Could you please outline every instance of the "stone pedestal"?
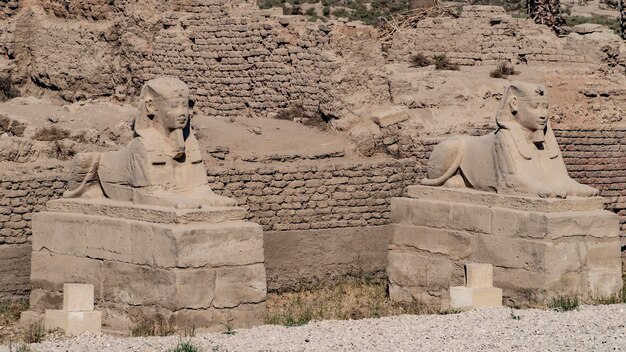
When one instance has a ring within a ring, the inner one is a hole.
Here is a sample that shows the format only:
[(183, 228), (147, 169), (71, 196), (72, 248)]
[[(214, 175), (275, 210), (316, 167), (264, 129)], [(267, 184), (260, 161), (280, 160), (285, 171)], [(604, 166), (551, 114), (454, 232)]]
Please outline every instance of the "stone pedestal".
[(178, 327), (206, 328), (214, 330), (252, 326), (263, 323), (265, 313), (266, 285), (262, 228), (257, 224), (244, 221), (245, 210), (241, 208), (215, 208), (204, 210), (180, 210), (171, 208), (133, 205), (113, 201), (57, 200), (48, 203), (46, 212), (34, 214), (33, 221), (31, 281), (33, 289), (30, 297), (31, 309), (41, 312), (45, 309), (58, 308), (63, 300), (61, 292), (64, 283), (75, 282), (95, 285), (95, 305), (103, 314), (104, 330), (128, 330), (145, 320), (158, 317)]
[(88, 332), (97, 333), (101, 332), (102, 313), (98, 311), (94, 311), (94, 286), (89, 284), (65, 284), (63, 288), (63, 310), (45, 310), (45, 324), (44, 326), (47, 331), (59, 329), (68, 334), (75, 334)]
[(473, 263), (465, 265), (465, 286), (450, 287), (450, 308), (462, 310), (470, 310), (474, 308), (487, 307), (497, 307), (502, 306), (502, 289), (493, 287), (493, 267), (489, 264), (482, 264)]
[(577, 296), (583, 299), (612, 296), (619, 293), (622, 286), (619, 229), (619, 222), (616, 214), (603, 210), (603, 198), (545, 199), (490, 193), (464, 189), (457, 190), (437, 187), (410, 186), (406, 198), (392, 199), (391, 212), (393, 231), (389, 247), (387, 269), (391, 299), (398, 301), (418, 300), (431, 304), (449, 305), (448, 287), (464, 285), (464, 263), (475, 262), (492, 264), (494, 285), (503, 289), (503, 294), (508, 304), (521, 305), (544, 303), (557, 296)]

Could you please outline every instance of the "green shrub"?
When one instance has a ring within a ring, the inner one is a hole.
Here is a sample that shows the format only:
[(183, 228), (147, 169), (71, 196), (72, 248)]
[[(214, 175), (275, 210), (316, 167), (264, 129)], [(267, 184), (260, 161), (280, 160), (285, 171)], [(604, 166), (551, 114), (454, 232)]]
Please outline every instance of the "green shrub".
[(577, 310), (579, 306), (579, 302), (578, 297), (568, 297), (560, 296), (553, 299), (549, 304), (549, 308), (558, 312), (564, 312), (568, 311)]

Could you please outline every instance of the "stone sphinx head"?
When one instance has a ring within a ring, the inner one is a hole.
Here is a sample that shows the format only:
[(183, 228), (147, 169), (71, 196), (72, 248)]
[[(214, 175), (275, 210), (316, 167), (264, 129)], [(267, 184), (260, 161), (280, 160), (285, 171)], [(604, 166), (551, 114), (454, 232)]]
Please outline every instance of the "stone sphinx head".
[(497, 123), (501, 128), (512, 129), (519, 127), (533, 134), (533, 142), (537, 143), (544, 141), (549, 129), (549, 102), (547, 93), (545, 86), (537, 84), (519, 82), (513, 81), (508, 88), (505, 94), (496, 118)]
[(155, 130), (171, 140), (176, 155), (182, 155), (184, 152), (184, 142), (189, 136), (191, 132), (190, 125), (190, 98), (189, 89), (187, 85), (179, 79), (172, 77), (163, 77), (148, 81), (144, 85), (141, 92), (139, 110), (134, 123), (134, 130), (137, 135), (141, 136), (143, 131), (150, 129)]

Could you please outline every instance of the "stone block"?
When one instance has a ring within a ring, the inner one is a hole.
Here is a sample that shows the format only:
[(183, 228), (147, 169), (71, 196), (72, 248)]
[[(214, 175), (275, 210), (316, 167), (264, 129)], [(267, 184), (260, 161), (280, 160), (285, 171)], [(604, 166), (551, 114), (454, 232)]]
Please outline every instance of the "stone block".
[(211, 307), (214, 298), (216, 269), (179, 269), (175, 271), (176, 282), (175, 295), (175, 309), (199, 309)]
[(131, 220), (119, 219), (91, 216), (80, 216), (86, 219), (86, 230), (87, 256), (94, 258), (130, 262), (131, 240)]
[(410, 226), (395, 224), (391, 225), (392, 233), (389, 245), (403, 247), (409, 247), (429, 253), (441, 254), (455, 260), (459, 260), (468, 257), (471, 253), (472, 246), (469, 234), (455, 231), (418, 226)]
[(93, 311), (94, 307), (94, 286), (90, 284), (64, 284), (63, 289), (63, 311), (76, 312)]
[(101, 283), (103, 274), (102, 261), (91, 259), (45, 252), (33, 252), (31, 262), (31, 281), (34, 289), (39, 288), (53, 292), (61, 292), (65, 283), (69, 282), (93, 284), (95, 289), (95, 298), (101, 297)]
[(450, 218), (450, 211), (451, 205), (450, 203), (431, 201), (412, 201), (410, 205), (411, 215), (411, 221), (414, 226), (424, 226), (438, 228), (445, 228), (449, 226)]
[(54, 214), (45, 212), (34, 214), (32, 222), (33, 232), (32, 241), (33, 251), (39, 251), (44, 248), (52, 252), (60, 254), (80, 256), (85, 256), (86, 250), (86, 225), (83, 217), (78, 217), (72, 214)]
[(466, 287), (473, 288), (488, 288), (493, 286), (493, 268), (491, 264), (468, 263), (469, 264), (465, 264), (466, 283)]
[(547, 214), (547, 232), (552, 240), (564, 237), (578, 237), (580, 236), (606, 238), (617, 238), (620, 236), (619, 225), (619, 218), (616, 214), (609, 211), (601, 210), (591, 211), (565, 212), (559, 213)]
[(98, 311), (84, 312), (71, 312), (60, 310), (45, 310), (44, 326), (46, 330), (52, 330), (59, 329), (68, 334), (78, 334), (87, 332), (100, 333), (102, 324), (102, 313)]
[(451, 208), (449, 226), (452, 229), (473, 232), (485, 233), (486, 234), (491, 233), (491, 212), (490, 208), (486, 206), (474, 205), (459, 203), (450, 203)]
[(558, 198), (542, 198), (514, 195), (500, 194), (469, 189), (456, 189), (450, 188), (415, 185), (407, 187), (407, 197), (427, 201), (462, 203), (492, 207), (498, 207), (528, 211), (553, 213), (554, 212), (581, 211), (595, 211), (604, 208), (605, 199), (599, 197), (593, 197), (587, 198), (577, 197), (564, 199)]
[(545, 242), (527, 239), (520, 239), (502, 236), (485, 235), (477, 234), (473, 236), (473, 243), (471, 259), (472, 262), (489, 263), (494, 266), (512, 268), (517, 268), (529, 270), (547, 270), (545, 259), (545, 254), (550, 244)]
[(460, 286), (461, 287), (450, 287), (450, 307), (453, 309), (469, 310), (468, 309), (484, 307), (498, 307), (502, 306), (502, 289), (493, 287), (481, 288), (472, 288)]
[(240, 221), (198, 226), (190, 225), (171, 229), (176, 239), (177, 267), (202, 267), (207, 265), (211, 267), (245, 265), (264, 262), (262, 226), (252, 223)]
[(163, 269), (147, 267), (133, 264), (109, 261), (104, 261), (102, 269), (102, 283), (103, 297), (107, 300), (133, 305), (156, 305), (173, 309), (175, 300), (176, 284), (175, 274), (171, 271)]
[(215, 296), (213, 300), (213, 306), (217, 308), (231, 308), (248, 303), (259, 303), (265, 301), (266, 297), (266, 276), (265, 269), (263, 264), (252, 265), (239, 267), (224, 267), (216, 269), (215, 286)]
[(412, 286), (429, 287), (435, 289), (446, 289), (450, 286), (450, 282), (453, 270), (453, 266), (451, 260), (437, 258), (405, 249), (389, 251), (387, 268), (387, 272), (390, 282), (403, 286)]

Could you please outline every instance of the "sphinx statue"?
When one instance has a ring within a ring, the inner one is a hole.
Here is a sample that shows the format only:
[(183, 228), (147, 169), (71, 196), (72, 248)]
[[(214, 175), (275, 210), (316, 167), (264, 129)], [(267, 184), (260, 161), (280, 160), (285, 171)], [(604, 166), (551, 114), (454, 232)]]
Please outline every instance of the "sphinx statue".
[(64, 193), (64, 198), (103, 198), (137, 204), (173, 207), (184, 209), (195, 209), (205, 207), (221, 207), (236, 206), (236, 200), (217, 195), (210, 189), (198, 142), (191, 128), (189, 87), (179, 79), (170, 77), (163, 77), (147, 81), (142, 89), (140, 97), (140, 106), (133, 125), (135, 136), (133, 140), (121, 150), (101, 153), (82, 153), (77, 155), (73, 161), (72, 170), (75, 177), (69, 184), (69, 190)]
[(421, 181), (422, 185), (461, 188), (470, 188), (489, 192), (523, 194), (535, 196), (565, 198), (569, 196), (580, 197), (598, 196), (598, 190), (575, 181), (568, 174), (557, 142), (549, 121), (549, 103), (546, 88), (542, 85), (519, 82), (512, 82), (505, 93), (496, 116), (497, 128), (495, 132), (484, 136), (457, 136), (444, 141), (435, 147), (428, 161), (427, 178)]

